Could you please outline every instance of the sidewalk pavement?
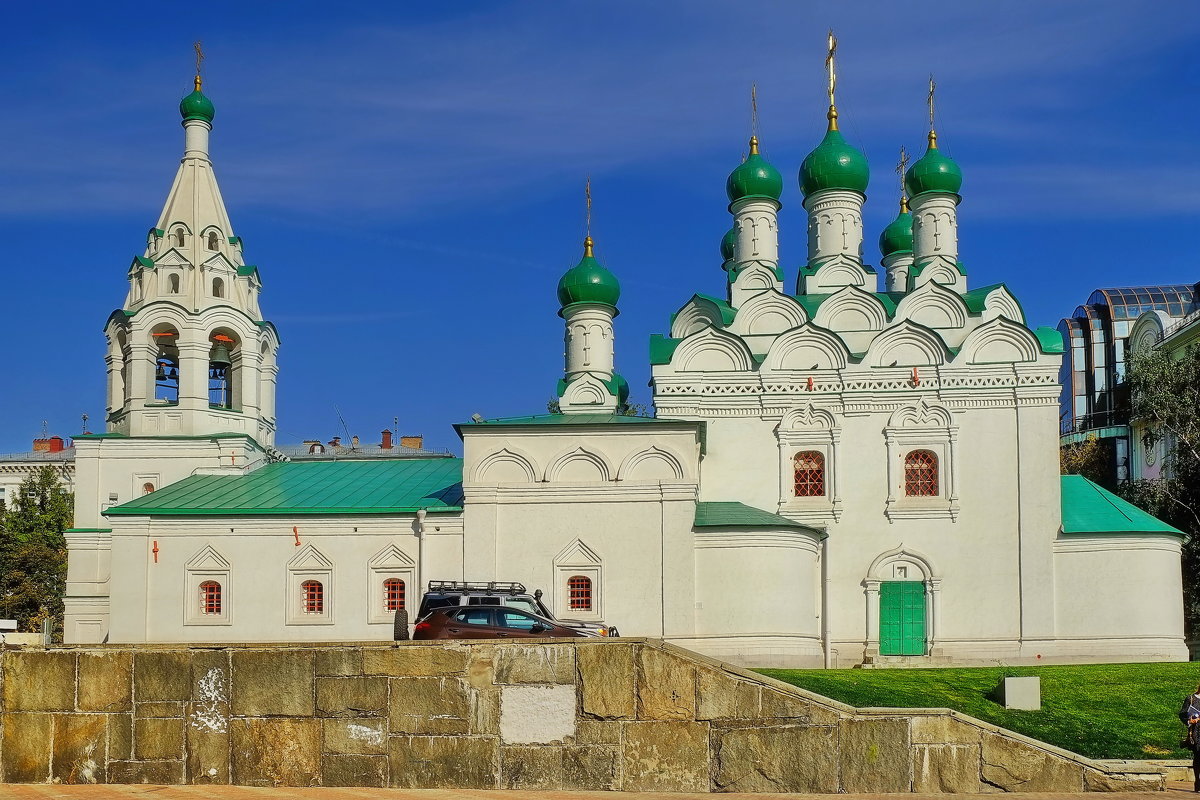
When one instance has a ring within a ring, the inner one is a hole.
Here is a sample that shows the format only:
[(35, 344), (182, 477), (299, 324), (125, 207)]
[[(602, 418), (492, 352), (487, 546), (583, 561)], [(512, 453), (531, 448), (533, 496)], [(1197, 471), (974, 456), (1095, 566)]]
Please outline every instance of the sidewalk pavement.
[[(205, 785), (181, 786), (115, 785), (0, 784), (0, 800), (175, 800), (326, 800), (702, 800), (748, 800), (752, 798), (782, 800), (828, 800), (829, 795), (775, 794), (704, 794), (536, 791), (513, 790), (423, 790), (315, 787), (309, 788), (281, 788)], [(1167, 800), (1181, 792), (1192, 793), (1189, 783), (1168, 783), (1167, 794), (1152, 792), (1139, 793), (1079, 794), (1057, 793), (1009, 793), (1004, 800), (1052, 800), (1090, 797), (1098, 800)], [(891, 795), (856, 795), (864, 800), (875, 798), (922, 800), (948, 800), (952, 797), (996, 799), (996, 795), (944, 795), (895, 794)]]

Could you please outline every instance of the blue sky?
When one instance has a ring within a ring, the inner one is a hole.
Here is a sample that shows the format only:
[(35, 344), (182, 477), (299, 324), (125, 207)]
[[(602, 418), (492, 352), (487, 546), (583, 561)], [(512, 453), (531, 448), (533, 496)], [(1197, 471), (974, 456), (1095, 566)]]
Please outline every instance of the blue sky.
[(742, 156), (749, 128), (749, 85), (757, 81), (764, 153), (785, 176), (780, 245), (790, 290), (805, 253), (804, 218), (794, 174), (824, 131), (824, 32), (832, 25), (839, 35), (839, 106), (843, 131), (871, 160), (866, 212), (868, 261), (879, 261), (874, 241), (896, 210), (896, 150), (924, 151), (926, 81), (932, 71), (938, 81), (939, 143), (961, 164), (960, 250), (974, 286), (1007, 281), (1034, 325), (1053, 325), (1098, 287), (1200, 280), (1193, 251), (1200, 208), (1200, 15), (1194, 2), (1025, 2), (948, 4), (932, 12), (920, 4), (828, 2), (727, 2), (243, 3), (8, 3), (0, 39), (0, 220), (8, 341), (0, 402), (0, 452), (26, 449), (46, 419), (52, 432), (75, 434), (86, 411), (96, 431), (104, 414), (103, 320), (125, 297), (125, 269), (160, 210), (183, 147), (176, 103), (191, 88), (193, 40), (207, 50), (205, 89), (218, 108), (211, 150), (233, 224), (266, 282), (261, 306), (283, 336), (278, 411), (280, 442), (343, 434), (334, 407), (366, 442), (398, 417), (400, 433), (423, 433), (432, 447), (459, 448), (450, 425), (477, 412), (493, 417), (543, 411), (562, 369), (562, 330), (554, 294), (557, 279), (581, 255), (584, 177), (592, 175), (597, 255), (623, 282), (616, 360), (639, 402), (649, 401), (646, 341), (693, 292), (723, 293), (718, 241), (729, 224), (723, 181)]

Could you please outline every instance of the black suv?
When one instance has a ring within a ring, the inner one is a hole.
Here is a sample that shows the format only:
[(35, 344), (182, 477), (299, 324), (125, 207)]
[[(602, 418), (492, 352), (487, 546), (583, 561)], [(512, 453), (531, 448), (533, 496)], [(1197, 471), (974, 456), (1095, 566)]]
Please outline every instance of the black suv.
[[(420, 605), (416, 619), (421, 620), (433, 610), (449, 607), (466, 606), (505, 606), (528, 612), (540, 616), (564, 626), (574, 628), (593, 636), (619, 636), (617, 628), (600, 623), (558, 619), (542, 602), (542, 592), (539, 588), (531, 595), (522, 583), (497, 581), (481, 582), (453, 581), (430, 581)], [(404, 620), (404, 635), (400, 634), (399, 614), (396, 629), (396, 639), (407, 638), (407, 619)]]

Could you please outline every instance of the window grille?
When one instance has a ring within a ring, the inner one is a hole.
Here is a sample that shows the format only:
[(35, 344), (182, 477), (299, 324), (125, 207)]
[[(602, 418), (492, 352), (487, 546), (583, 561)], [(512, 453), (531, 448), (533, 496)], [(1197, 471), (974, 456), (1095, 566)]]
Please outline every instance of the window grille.
[(590, 578), (583, 576), (574, 576), (568, 579), (568, 605), (571, 610), (581, 610), (588, 611), (592, 610), (592, 582)]
[(912, 497), (922, 497), (937, 496), (939, 492), (938, 460), (936, 455), (928, 450), (916, 450), (907, 454), (905, 458), (905, 495)]
[(825, 496), (825, 460), (823, 454), (817, 451), (804, 451), (796, 454), (794, 458), (794, 492), (796, 497), (814, 497)]
[(403, 580), (396, 578), (388, 578), (384, 583), (385, 610), (390, 611), (405, 610), (405, 585)]
[(323, 614), (323, 587), (320, 581), (310, 580), (302, 583), (301, 588), (302, 592), (303, 610), (306, 614)]
[(202, 613), (208, 615), (219, 615), (222, 611), (222, 598), (221, 587), (219, 583), (215, 581), (206, 581), (200, 584), (200, 601)]

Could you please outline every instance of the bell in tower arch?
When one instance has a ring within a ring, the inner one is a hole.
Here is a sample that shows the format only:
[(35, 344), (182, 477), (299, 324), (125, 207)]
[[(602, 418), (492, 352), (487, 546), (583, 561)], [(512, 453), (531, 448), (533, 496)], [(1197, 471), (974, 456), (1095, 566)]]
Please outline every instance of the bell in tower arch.
[(230, 345), (234, 344), (234, 339), (217, 333), (212, 339), (213, 343), (209, 356), (209, 402), (211, 407), (232, 408), (232, 360), (230, 352)]

